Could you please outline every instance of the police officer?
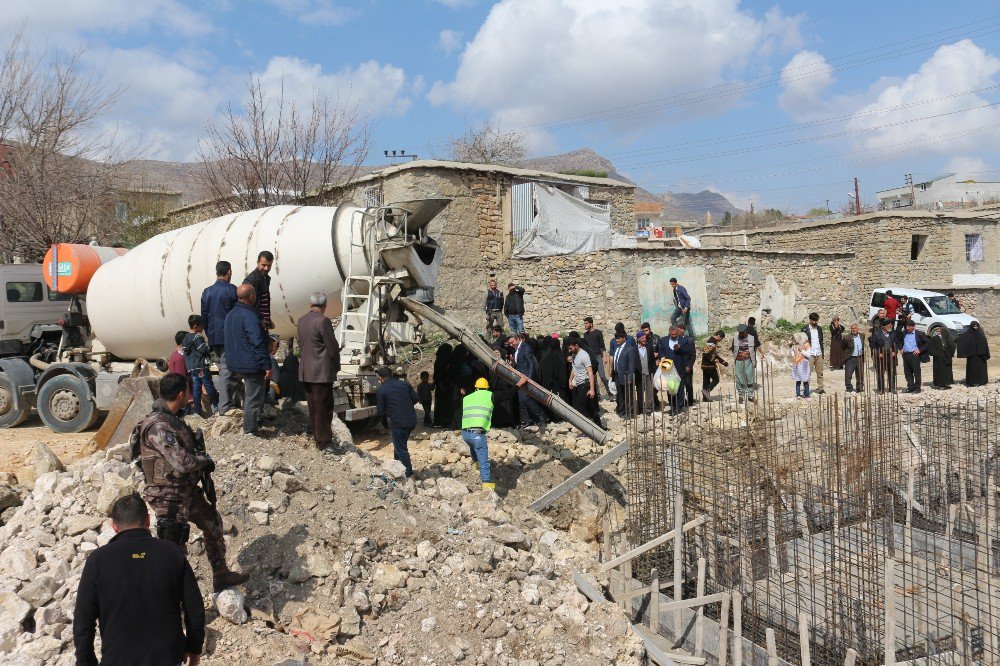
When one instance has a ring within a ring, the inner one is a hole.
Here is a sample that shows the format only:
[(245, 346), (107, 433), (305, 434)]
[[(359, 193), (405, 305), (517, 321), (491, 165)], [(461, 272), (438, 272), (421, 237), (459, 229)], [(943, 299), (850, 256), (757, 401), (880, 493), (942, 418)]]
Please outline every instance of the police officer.
[(463, 400), (463, 411), (461, 427), (462, 438), (469, 445), (470, 453), (474, 462), (478, 462), (480, 470), (480, 475), (484, 490), (495, 490), (495, 484), (492, 480), (486, 434), (490, 429), (493, 410), (493, 395), (489, 388), (489, 382), (484, 378), (478, 378), (475, 383), (475, 391), (466, 396)]
[(185, 377), (171, 372), (159, 381), (160, 398), (154, 402), (152, 412), (144, 418), (132, 433), (132, 456), (139, 460), (146, 481), (145, 498), (157, 516), (157, 536), (177, 542), (183, 549), (189, 536), (189, 520), (203, 531), (206, 554), (213, 571), (213, 587), (216, 592), (246, 581), (247, 575), (230, 571), (226, 564), (222, 520), (214, 505), (214, 488), (210, 489), (211, 503), (206, 499), (205, 488), (198, 485), (203, 475), (214, 470), (214, 462), (205, 450), (201, 431), (194, 432), (179, 416), (187, 401), (187, 382)]

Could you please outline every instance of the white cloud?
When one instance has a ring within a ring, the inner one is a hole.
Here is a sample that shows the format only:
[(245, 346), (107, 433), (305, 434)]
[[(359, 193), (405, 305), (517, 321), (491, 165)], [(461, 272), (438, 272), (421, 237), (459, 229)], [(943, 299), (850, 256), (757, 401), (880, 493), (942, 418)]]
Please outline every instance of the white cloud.
[(104, 68), (108, 86), (121, 88), (122, 94), (106, 115), (105, 129), (115, 129), (121, 138), (147, 145), (147, 157), (172, 160), (197, 160), (197, 143), (205, 124), (215, 113), (219, 105), (230, 95), (240, 93), (235, 81), (228, 81), (208, 75), (193, 63), (206, 61), (197, 54), (180, 53), (165, 57), (149, 48), (135, 49), (107, 49), (88, 52), (86, 57)]
[(780, 78), (782, 89), (778, 99), (780, 107), (797, 119), (805, 119), (823, 110), (827, 105), (821, 97), (834, 82), (833, 67), (829, 65), (824, 56), (812, 50), (802, 50), (795, 55), (782, 70)]
[(412, 102), (407, 94), (407, 83), (405, 73), (401, 68), (371, 60), (363, 63), (354, 68), (345, 68), (335, 73), (324, 73), (321, 65), (298, 58), (286, 56), (278, 56), (271, 59), (264, 70), (258, 73), (264, 91), (276, 95), (284, 85), (284, 96), (303, 106), (308, 105), (315, 91), (327, 95), (332, 99), (357, 105), (359, 111), (375, 116), (392, 115), (404, 115)]
[[(629, 105), (726, 82), (774, 48), (798, 45), (798, 19), (785, 17), (774, 9), (760, 19), (741, 9), (738, 0), (502, 0), (494, 6), (474, 39), (466, 47), (453, 82), (436, 82), (428, 95), (431, 103), (486, 109), (510, 126), (521, 126)], [(674, 116), (722, 109), (735, 100), (715, 100), (673, 112)], [(635, 115), (619, 122), (620, 127), (636, 125)], [(664, 111), (652, 112), (657, 121), (666, 118)]]
[(951, 158), (944, 167), (943, 173), (954, 173), (960, 176), (968, 176), (976, 180), (997, 180), (985, 174), (993, 174), (989, 165), (983, 160), (977, 157), (966, 155), (959, 155)]
[[(931, 119), (909, 122), (916, 118), (943, 114), (988, 104), (997, 100), (978, 95), (956, 94), (996, 84), (1000, 66), (1000, 60), (968, 40), (940, 47), (915, 73), (900, 81), (882, 82), (874, 101), (859, 108), (847, 123), (848, 130), (898, 123), (902, 124), (858, 135), (856, 143), (859, 147), (887, 149), (891, 153), (892, 147), (898, 145), (905, 149), (922, 145), (926, 151), (947, 154), (959, 154), (1000, 148), (1000, 127), (978, 132), (971, 132), (978, 128), (1000, 124), (1000, 107), (992, 106)], [(895, 107), (929, 99), (937, 101), (901, 109)], [(955, 95), (947, 99), (935, 99), (949, 95)]]
[(114, 32), (135, 31), (147, 32), (157, 27), (187, 35), (202, 35), (212, 31), (213, 27), (208, 17), (176, 0), (142, 0), (138, 2), (125, 0), (5, 0), (0, 18), (0, 29), (16, 29), (23, 23), (27, 25), (29, 32), (44, 36), (56, 43), (86, 31)]
[(438, 36), (438, 48), (448, 55), (462, 47), (463, 34), (462, 32), (450, 29), (445, 29), (440, 32)]
[(276, 7), (286, 14), (295, 18), (301, 23), (308, 24), (330, 26), (343, 25), (357, 14), (356, 10), (348, 6), (338, 4), (330, 0), (265, 0), (270, 4)]

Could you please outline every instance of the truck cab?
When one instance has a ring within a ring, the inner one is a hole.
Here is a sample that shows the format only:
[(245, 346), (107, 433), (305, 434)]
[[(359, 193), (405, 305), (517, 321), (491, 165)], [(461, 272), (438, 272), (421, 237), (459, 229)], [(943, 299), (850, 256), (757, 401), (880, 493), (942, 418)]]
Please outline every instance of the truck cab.
[(28, 356), (39, 339), (48, 336), (58, 340), (62, 329), (57, 323), (65, 317), (70, 296), (50, 291), (43, 278), (41, 264), (0, 264), (0, 318), (0, 357)]

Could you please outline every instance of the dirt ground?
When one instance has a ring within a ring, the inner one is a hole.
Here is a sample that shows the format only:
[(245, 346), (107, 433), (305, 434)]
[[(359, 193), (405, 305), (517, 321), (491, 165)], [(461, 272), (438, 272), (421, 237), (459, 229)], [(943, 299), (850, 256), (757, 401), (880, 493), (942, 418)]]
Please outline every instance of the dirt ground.
[(99, 425), (88, 432), (64, 434), (53, 432), (44, 426), (36, 413), (17, 428), (0, 430), (0, 472), (12, 472), (16, 469), (30, 463), (35, 442), (43, 442), (55, 453), (64, 464), (68, 464), (78, 459), (80, 451), (93, 435)]

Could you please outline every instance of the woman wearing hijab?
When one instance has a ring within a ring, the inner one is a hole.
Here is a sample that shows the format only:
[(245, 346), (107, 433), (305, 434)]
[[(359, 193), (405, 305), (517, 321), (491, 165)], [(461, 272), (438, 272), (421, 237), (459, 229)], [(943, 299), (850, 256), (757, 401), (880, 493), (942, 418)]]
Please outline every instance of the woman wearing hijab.
[(990, 357), (988, 343), (984, 332), (981, 328), (978, 321), (973, 321), (968, 328), (958, 337), (957, 346), (958, 357), (967, 359), (966, 372), (966, 384), (971, 387), (988, 384), (987, 361)]
[(839, 370), (843, 369), (845, 361), (845, 354), (843, 344), (843, 336), (845, 331), (845, 327), (841, 322), (839, 316), (834, 316), (829, 326), (831, 336), (831, 340), (828, 347), (830, 350), (830, 370)]
[(435, 427), (447, 427), (452, 419), (453, 388), (447, 373), (453, 351), (452, 345), (445, 343), (437, 349), (433, 371), (435, 386), (435, 403), (433, 414)]
[(453, 398), (450, 427), (454, 429), (460, 429), (462, 417), (464, 397), (473, 392), (476, 378), (473, 373), (471, 362), (472, 357), (467, 348), (460, 344), (454, 350), (448, 367), (447, 374), (452, 385), (452, 392)]
[(956, 345), (949, 330), (941, 325), (932, 329), (929, 338), (929, 353), (933, 360), (932, 370), (933, 374), (932, 386), (936, 389), (950, 389), (954, 382), (952, 360), (955, 354)]

